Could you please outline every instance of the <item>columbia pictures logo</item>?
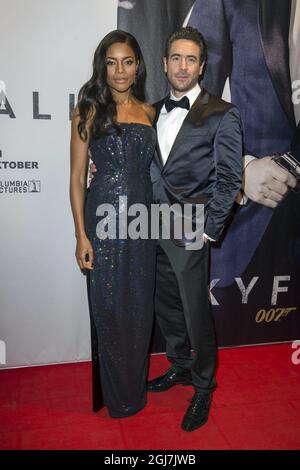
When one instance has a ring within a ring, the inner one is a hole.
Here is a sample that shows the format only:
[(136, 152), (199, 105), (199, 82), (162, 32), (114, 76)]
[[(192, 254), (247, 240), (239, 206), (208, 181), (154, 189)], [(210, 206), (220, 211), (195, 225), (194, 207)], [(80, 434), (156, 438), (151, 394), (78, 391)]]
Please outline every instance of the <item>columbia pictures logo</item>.
[(28, 181), (28, 192), (33, 193), (41, 192), (41, 181), (39, 180), (35, 180), (33, 179)]
[(30, 193), (32, 194), (41, 192), (41, 180), (33, 179), (28, 180), (0, 180), (0, 195), (10, 195), (25, 194)]

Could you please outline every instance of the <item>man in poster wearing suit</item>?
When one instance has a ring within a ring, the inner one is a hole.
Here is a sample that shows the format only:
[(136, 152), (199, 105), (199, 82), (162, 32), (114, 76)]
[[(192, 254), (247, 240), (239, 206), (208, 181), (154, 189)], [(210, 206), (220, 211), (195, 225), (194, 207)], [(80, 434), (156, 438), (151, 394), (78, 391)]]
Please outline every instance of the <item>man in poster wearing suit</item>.
[[(194, 2), (179, 1), (150, 2), (138, 1), (131, 12), (119, 9), (119, 27), (128, 27), (136, 35), (142, 46), (157, 50), (156, 37), (161, 41), (164, 29), (170, 29), (173, 21), (187, 22), (201, 31), (208, 43), (209, 56), (203, 86), (214, 94), (221, 96), (226, 78), (229, 77), (232, 101), (240, 110), (244, 127), (244, 156), (243, 191), (243, 205), (235, 206), (235, 215), (220, 245), (213, 245), (211, 279), (218, 280), (212, 292), (221, 305), (214, 308), (214, 313), (227, 312), (216, 317), (221, 344), (236, 344), (286, 339), (292, 338), (297, 324), (297, 315), (292, 315), (273, 327), (267, 323), (258, 324), (253, 321), (258, 307), (270, 304), (274, 276), (284, 276), (288, 281), (289, 294), (279, 294), (283, 306), (293, 306), (297, 304), (297, 276), (299, 272), (299, 254), (300, 250), (299, 217), (300, 210), (299, 195), (293, 191), (296, 185), (296, 178), (276, 165), (271, 158), (275, 153), (290, 151), (299, 159), (299, 99), (292, 101), (293, 83), (300, 79), (298, 44), (300, 27), (300, 4), (295, 0), (198, 0)], [(258, 279), (249, 297), (249, 303), (241, 305), (241, 292), (234, 281), (241, 276), (246, 288), (252, 279)], [(151, 77), (153, 88), (148, 88), (155, 99), (166, 86), (162, 80), (161, 89), (156, 77)], [(147, 5), (149, 10), (143, 24), (143, 11)], [(155, 62), (154, 50), (150, 61)]]
[[(269, 223), (276, 213), (283, 215), (289, 207), (297, 207), (297, 196), (290, 189), (295, 187), (296, 179), (290, 174), (280, 169), (271, 159), (273, 155), (292, 151), (296, 158), (299, 151), (299, 126), (300, 112), (299, 105), (293, 106), (291, 77), (300, 79), (300, 67), (299, 54), (296, 50), (300, 40), (300, 4), (295, 1), (245, 0), (216, 0), (210, 1), (196, 0), (188, 23), (202, 31), (209, 45), (210, 59), (205, 78), (205, 86), (218, 95), (222, 94), (226, 78), (230, 76), (232, 100), (240, 109), (244, 130), (245, 175), (244, 192), (250, 200), (237, 214), (222, 247), (223, 262), (232, 259), (233, 250), (238, 245), (245, 255), (236, 260), (235, 272), (239, 274), (244, 272), (260, 242)], [(242, 217), (249, 228), (247, 237), (239, 231), (247, 229), (241, 222)], [(294, 217), (295, 222), (297, 218), (296, 211)], [(271, 210), (278, 207), (278, 211)]]
[[(255, 276), (261, 277), (254, 288), (258, 308), (270, 303), (274, 276), (284, 276), (287, 281), (282, 284), (289, 289), (288, 293), (279, 294), (279, 306), (299, 306), (298, 284), (300, 263), (300, 194), (294, 191), (297, 182), (295, 177), (275, 164), (271, 156), (291, 151), (300, 162), (299, 142), (300, 130), (300, 105), (293, 98), (293, 85), (300, 76), (300, 57), (298, 48), (300, 39), (300, 2), (293, 0), (282, 1), (278, 0), (197, 0), (194, 5), (188, 23), (201, 29), (208, 43), (210, 55), (205, 77), (205, 86), (213, 93), (221, 95), (226, 78), (230, 78), (231, 101), (240, 109), (244, 131), (244, 168), (243, 189), (247, 203), (238, 207), (221, 247), (213, 250), (213, 277), (222, 279), (214, 292), (227, 306), (234, 301), (234, 288), (221, 289), (229, 285), (235, 277), (242, 275), (247, 282)], [(282, 322), (271, 325), (267, 323), (256, 324), (255, 334), (259, 343), (261, 339), (276, 340), (292, 338), (299, 322), (296, 312)], [(236, 326), (243, 332), (242, 315), (236, 316)], [(251, 312), (245, 310), (246, 316)]]

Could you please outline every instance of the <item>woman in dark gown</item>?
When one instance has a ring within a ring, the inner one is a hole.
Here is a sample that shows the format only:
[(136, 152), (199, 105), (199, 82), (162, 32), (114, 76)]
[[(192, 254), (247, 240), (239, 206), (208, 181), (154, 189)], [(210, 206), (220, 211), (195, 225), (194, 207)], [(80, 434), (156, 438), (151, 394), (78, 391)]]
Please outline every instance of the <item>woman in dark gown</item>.
[[(131, 239), (128, 234), (124, 236), (124, 217), (132, 204), (142, 204), (150, 210), (152, 195), (149, 167), (155, 147), (155, 132), (152, 126), (154, 111), (152, 107), (144, 102), (145, 66), (139, 46), (133, 36), (118, 30), (110, 33), (101, 41), (95, 53), (93, 76), (82, 88), (72, 122), (71, 155), (71, 201), (77, 240), (76, 256), (80, 269), (87, 269), (92, 341), (93, 386), (93, 408), (96, 412), (104, 405), (108, 407), (110, 416), (119, 418), (129, 416), (141, 410), (146, 404), (146, 380), (148, 364), (148, 351), (152, 326), (155, 267), (155, 242), (148, 238)], [(98, 168), (85, 200), (87, 171), (89, 155)], [(123, 233), (120, 237), (119, 228)]]

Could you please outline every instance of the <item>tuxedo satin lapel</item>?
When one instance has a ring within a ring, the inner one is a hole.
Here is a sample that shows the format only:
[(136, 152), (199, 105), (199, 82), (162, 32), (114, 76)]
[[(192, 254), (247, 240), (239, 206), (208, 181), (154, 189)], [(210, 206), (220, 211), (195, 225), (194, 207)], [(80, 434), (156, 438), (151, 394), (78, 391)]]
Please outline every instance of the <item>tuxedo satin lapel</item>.
[(295, 119), (291, 96), (292, 92), (289, 65), (289, 30), (290, 22), (291, 0), (258, 0), (258, 19), (262, 45), (266, 63), (271, 76), (272, 82), (278, 96), (279, 100), (291, 123), (295, 126)]
[[(154, 106), (156, 110), (156, 114), (153, 126), (157, 132), (157, 123), (161, 109), (162, 109), (164, 103), (164, 99), (158, 102), (153, 105)], [(154, 156), (158, 162), (158, 163), (162, 168), (163, 166), (163, 161), (159, 144), (159, 143), (157, 138), (156, 147), (156, 151)]]
[(156, 148), (155, 157), (157, 160), (161, 168), (163, 168), (163, 161), (161, 153), (161, 151), (158, 140), (157, 138)]
[(195, 126), (195, 124), (200, 122), (202, 114), (209, 100), (209, 95), (206, 90), (202, 89), (199, 95), (190, 109), (187, 115), (184, 120), (182, 125), (176, 137), (172, 147), (169, 154), (168, 158), (164, 166), (163, 171), (168, 168), (172, 161), (173, 157), (176, 153), (177, 149), (184, 143), (185, 139), (188, 134), (189, 130)]

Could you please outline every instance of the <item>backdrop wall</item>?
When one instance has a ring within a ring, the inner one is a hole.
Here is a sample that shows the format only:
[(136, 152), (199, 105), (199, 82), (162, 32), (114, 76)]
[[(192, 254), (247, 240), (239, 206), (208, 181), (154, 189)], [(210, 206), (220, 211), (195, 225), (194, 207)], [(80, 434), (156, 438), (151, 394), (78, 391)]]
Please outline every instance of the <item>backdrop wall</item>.
[(90, 355), (89, 325), (85, 278), (80, 272), (75, 261), (75, 239), (69, 201), (69, 161), (70, 113), (80, 87), (90, 77), (93, 54), (101, 38), (109, 31), (116, 27), (117, 0), (106, 1), (102, 0), (53, 0), (49, 1), (29, 0), (0, 0), (1, 21), (0, 36), (0, 85), (1, 89), (0, 106), (0, 166), (1, 258), (0, 337), (0, 367), (8, 367), (89, 359)]
[[(1, 21), (0, 36), (0, 194), (1, 230), (0, 257), (1, 282), (0, 294), (0, 368), (84, 360), (90, 357), (89, 321), (85, 279), (77, 267), (74, 256), (75, 240), (69, 200), (69, 157), (70, 117), (80, 86), (90, 77), (93, 53), (101, 38), (117, 26), (117, 1), (91, 0), (54, 0), (50, 2), (34, 0), (0, 0)], [(148, 99), (154, 101), (163, 97), (168, 89), (162, 70), (162, 60), (166, 36), (185, 22), (200, 27), (208, 41), (210, 57), (205, 86), (214, 93), (222, 94), (226, 78), (234, 78), (231, 93), (232, 99), (240, 108), (245, 125), (245, 137), (253, 155), (260, 157), (291, 149), (293, 131), (298, 137), (298, 159), (299, 155), (299, 122), (288, 121), (281, 93), (292, 94), (288, 83), (271, 82), (272, 66), (268, 56), (270, 49), (263, 49), (263, 40), (270, 32), (256, 29), (272, 25), (272, 17), (280, 30), (288, 31), (288, 24), (281, 25), (282, 20), (289, 21), (288, 15), (278, 14), (290, 1), (240, 0), (119, 0), (119, 26), (134, 33), (142, 47), (148, 70)], [(291, 340), (299, 337), (300, 203), (300, 194), (292, 193), (274, 214), (259, 205), (250, 203), (236, 209), (235, 217), (221, 245), (212, 250), (211, 296), (219, 345), (236, 345)], [(153, 350), (164, 350), (164, 344), (157, 330)], [(248, 107), (238, 102), (241, 95), (248, 96), (249, 90), (253, 93)], [(288, 60), (285, 56), (281, 62), (283, 76), (289, 77)], [(277, 119), (281, 128), (274, 132), (273, 119)], [(236, 56), (239, 44), (246, 45), (245, 50)], [(222, 48), (214, 52), (213, 45)], [(267, 15), (256, 19), (255, 14)], [(252, 57), (256, 66), (252, 70)]]

